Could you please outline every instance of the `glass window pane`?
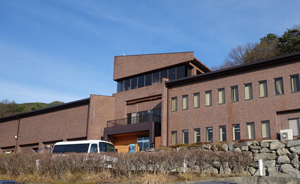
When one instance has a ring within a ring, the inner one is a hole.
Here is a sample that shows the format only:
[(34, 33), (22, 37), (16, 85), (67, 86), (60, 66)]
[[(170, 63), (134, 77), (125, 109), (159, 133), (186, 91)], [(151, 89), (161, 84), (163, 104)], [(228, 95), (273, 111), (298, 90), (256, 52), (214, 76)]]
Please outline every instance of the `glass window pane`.
[(276, 95), (280, 95), (284, 94), (283, 85), (283, 79), (281, 78), (276, 78), (278, 79), (274, 79), (275, 85), (275, 91)]
[(172, 80), (175, 79), (176, 79), (175, 76), (175, 68), (170, 68), (172, 69), (168, 69), (168, 79)]
[(188, 144), (188, 130), (184, 130), (182, 131), (183, 133), (182, 138), (183, 136), (183, 142), (184, 144)]
[(173, 131), (172, 134), (171, 141), (172, 145), (178, 144), (177, 143), (177, 131)]
[(291, 130), (292, 128), (293, 136), (299, 136), (299, 118), (295, 118), (297, 119), (289, 119), (289, 127)]
[(126, 79), (125, 81), (124, 90), (125, 91), (130, 90), (130, 79)]
[(238, 86), (232, 86), (231, 89), (231, 100), (232, 102), (236, 102), (239, 101), (238, 94)]
[(149, 74), (145, 75), (145, 86), (148, 86), (152, 84), (152, 74)]
[(186, 69), (184, 68), (186, 68), (184, 64), (183, 66), (181, 66), (177, 67), (177, 78), (175, 79), (178, 79), (186, 77)]
[(54, 150), (53, 148), (53, 153), (64, 153), (65, 145), (55, 145)]
[(212, 105), (212, 91), (206, 91), (205, 94), (205, 105), (208, 106)]
[(144, 84), (144, 75), (140, 76), (138, 78), (138, 88), (146, 86)]
[(76, 150), (77, 153), (87, 153), (88, 152), (89, 144), (89, 143), (85, 144), (78, 144)]
[(206, 142), (213, 142), (213, 131), (212, 127), (208, 127), (207, 129), (206, 127)]
[(224, 104), (225, 102), (225, 89), (223, 88), (219, 89), (218, 90), (218, 104)]
[(72, 152), (76, 152), (76, 145), (65, 145), (65, 153)]
[(259, 97), (267, 97), (268, 96), (267, 93), (267, 81), (260, 81), (259, 84)]
[(194, 143), (200, 142), (200, 128), (196, 128), (198, 129), (194, 129)]
[(169, 78), (167, 77), (168, 75), (168, 74), (167, 70), (162, 70), (164, 71), (160, 71), (160, 82), (162, 82), (162, 78)]
[(255, 123), (247, 123), (247, 139), (255, 139), (254, 124)]
[(153, 72), (153, 76), (152, 85), (160, 83), (159, 78), (159, 72), (155, 72), (154, 74)]
[(291, 82), (291, 92), (296, 92), (300, 91), (299, 79), (299, 75), (292, 75), (294, 76), (290, 76)]
[(123, 90), (123, 85), (124, 81), (122, 80), (123, 81), (118, 81), (117, 86), (117, 92), (122, 92)]
[(238, 124), (234, 124), (233, 127), (233, 140), (236, 141), (240, 140), (240, 125)]
[(196, 108), (200, 107), (200, 97), (199, 93), (194, 93), (193, 99), (194, 97), (193, 102), (193, 107)]
[(262, 138), (270, 138), (270, 126), (269, 121), (262, 121)]
[(219, 141), (222, 142), (226, 142), (226, 126), (220, 126), (219, 129)]
[(171, 111), (177, 111), (177, 97), (173, 97), (172, 99), (171, 106)]
[[(90, 149), (90, 153), (96, 152), (97, 153), (98, 152), (97, 148), (97, 144), (92, 144)], [(78, 148), (77, 149), (78, 151)]]
[(183, 95), (182, 98), (182, 109), (184, 110), (188, 109), (188, 95)]
[(250, 84), (245, 84), (245, 100), (249, 100), (253, 99), (252, 90), (252, 83), (248, 83)]
[(135, 77), (131, 79), (131, 89), (136, 89), (137, 87), (137, 77)]

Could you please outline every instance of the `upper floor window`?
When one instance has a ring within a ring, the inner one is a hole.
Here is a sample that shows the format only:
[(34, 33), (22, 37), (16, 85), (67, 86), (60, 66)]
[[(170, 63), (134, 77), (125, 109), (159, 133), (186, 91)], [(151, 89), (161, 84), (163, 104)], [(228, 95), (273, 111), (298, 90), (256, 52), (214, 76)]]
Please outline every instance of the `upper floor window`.
[(171, 111), (177, 111), (177, 97), (172, 97), (171, 102)]
[(183, 95), (182, 98), (182, 109), (184, 110), (188, 109), (188, 95)]
[(275, 87), (275, 91), (276, 95), (280, 95), (284, 94), (283, 85), (283, 78), (281, 77), (279, 78), (274, 79)]
[(299, 77), (298, 73), (297, 75), (294, 75), (290, 76), (291, 86), (291, 92), (299, 92), (300, 90)]
[(231, 89), (231, 102), (235, 102), (239, 101), (238, 92), (238, 86), (232, 86)]
[(240, 125), (238, 124), (234, 124), (233, 126), (232, 124), (233, 134), (233, 140), (236, 141), (240, 140)]
[(199, 93), (194, 93), (193, 96), (193, 107), (196, 108), (200, 107), (200, 97)]
[(245, 100), (249, 100), (253, 99), (252, 87), (252, 83), (249, 83), (244, 85), (245, 93)]
[(189, 67), (185, 65), (180, 65), (182, 66), (179, 66), (163, 70), (150, 73), (143, 75), (141, 75), (127, 79), (119, 81), (118, 80), (117, 92), (125, 91), (146, 86), (157, 84), (162, 82), (162, 78), (167, 78), (172, 80), (181, 78), (186, 77), (190, 75), (189, 68)]
[(265, 80), (263, 81), (259, 81), (259, 97), (261, 98), (269, 96), (268, 95), (267, 85), (267, 81)]
[(206, 91), (205, 94), (205, 106), (211, 106), (212, 104), (212, 91)]
[(224, 104), (225, 102), (225, 89), (223, 88), (219, 89), (218, 90), (218, 104)]

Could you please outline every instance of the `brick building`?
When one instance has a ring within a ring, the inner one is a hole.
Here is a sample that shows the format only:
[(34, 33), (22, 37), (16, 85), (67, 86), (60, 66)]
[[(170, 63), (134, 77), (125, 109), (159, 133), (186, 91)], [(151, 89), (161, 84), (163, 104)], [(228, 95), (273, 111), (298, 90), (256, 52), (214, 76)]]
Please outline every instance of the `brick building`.
[(299, 136), (300, 100), (300, 85), (299, 81), (300, 61), (300, 52), (267, 60), (216, 71), (212, 71), (196, 58), (192, 52), (123, 56), (115, 56), (113, 80), (117, 82), (117, 92), (111, 96), (91, 95), (90, 98), (64, 104), (57, 106), (2, 118), (0, 120), (0, 148), (2, 152), (14, 150), (17, 144), (17, 152), (28, 152), (47, 147), (51, 147), (57, 141), (104, 139), (111, 141), (115, 145), (119, 152), (129, 152), (129, 144), (135, 144), (136, 151), (151, 147), (167, 146), (179, 143), (212, 142), (228, 142), (243, 139), (274, 139), (279, 138), (279, 131), (283, 129), (292, 129), (294, 136)]

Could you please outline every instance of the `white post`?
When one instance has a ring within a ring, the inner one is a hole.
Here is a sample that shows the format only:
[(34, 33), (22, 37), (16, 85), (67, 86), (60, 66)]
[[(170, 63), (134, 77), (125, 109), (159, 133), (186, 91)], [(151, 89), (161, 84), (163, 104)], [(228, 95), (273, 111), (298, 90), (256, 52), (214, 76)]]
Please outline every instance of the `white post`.
[(183, 164), (183, 173), (187, 172), (186, 171), (186, 168), (187, 166), (185, 162), (185, 158)]
[(260, 159), (258, 160), (259, 172), (259, 176), (263, 176), (263, 163), (262, 159)]
[(36, 160), (36, 166), (37, 170), (39, 170), (40, 162), (40, 160)]

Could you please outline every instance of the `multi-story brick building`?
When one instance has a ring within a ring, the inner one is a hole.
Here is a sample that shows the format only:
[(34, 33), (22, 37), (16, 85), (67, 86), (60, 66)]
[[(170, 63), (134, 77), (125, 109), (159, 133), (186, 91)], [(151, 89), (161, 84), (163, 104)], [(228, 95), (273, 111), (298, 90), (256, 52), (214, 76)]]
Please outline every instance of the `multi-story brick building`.
[(299, 136), (300, 100), (300, 85), (299, 81), (300, 61), (300, 52), (267, 60), (216, 71), (212, 71), (197, 59), (192, 52), (175, 53), (123, 56), (116, 56), (114, 66), (114, 79), (117, 83), (117, 92), (111, 96), (90, 95), (90, 98), (68, 103), (54, 107), (29, 112), (0, 119), (0, 147), (2, 151), (9, 151), (17, 148), (17, 152), (26, 152), (53, 145), (55, 142), (63, 140), (106, 139), (114, 143), (119, 152), (129, 152), (129, 144), (135, 144), (136, 151), (149, 147), (167, 146), (180, 143), (236, 141), (240, 139), (274, 139), (279, 138), (279, 131), (283, 129), (292, 129), (294, 136)]

